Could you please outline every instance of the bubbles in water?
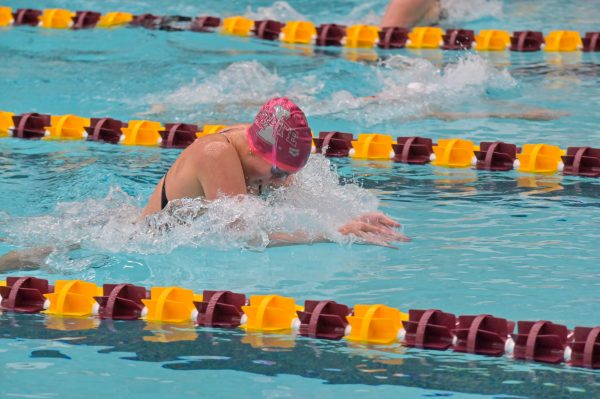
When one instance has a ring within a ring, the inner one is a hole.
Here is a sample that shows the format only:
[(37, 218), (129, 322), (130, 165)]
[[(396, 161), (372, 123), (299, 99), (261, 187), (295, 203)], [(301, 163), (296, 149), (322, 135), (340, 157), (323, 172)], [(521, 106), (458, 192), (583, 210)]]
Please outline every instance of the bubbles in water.
[(253, 11), (248, 5), (245, 17), (255, 20), (263, 20), (267, 19), (281, 21), (283, 22), (288, 21), (298, 20), (300, 21), (307, 20), (307, 17), (297, 11), (286, 1), (276, 1), (271, 6), (265, 7), (258, 7), (256, 11)]
[[(13, 218), (4, 214), (0, 225), (9, 243), (23, 247), (51, 246), (58, 249), (52, 254), (53, 263), (61, 264), (61, 272), (81, 271), (93, 264), (99, 264), (98, 259), (85, 255), (87, 250), (98, 250), (115, 253), (167, 253), (178, 247), (198, 247), (228, 249), (245, 248), (260, 250), (269, 245), (269, 233), (291, 233), (300, 231), (312, 238), (325, 237), (339, 243), (350, 243), (351, 239), (341, 236), (336, 229), (352, 218), (364, 213), (377, 210), (378, 201), (375, 195), (353, 183), (339, 184), (339, 177), (326, 158), (315, 154), (303, 170), (294, 176), (292, 184), (288, 187), (274, 189), (263, 197), (244, 195), (233, 197), (224, 197), (211, 202), (200, 199), (184, 199), (172, 201), (164, 211), (150, 216), (145, 221), (138, 220), (141, 210), (137, 205), (140, 201), (128, 195), (118, 188), (112, 188), (106, 198), (99, 200), (89, 199), (81, 202), (59, 203), (52, 215)], [(81, 254), (74, 257), (65, 253), (80, 247)]]

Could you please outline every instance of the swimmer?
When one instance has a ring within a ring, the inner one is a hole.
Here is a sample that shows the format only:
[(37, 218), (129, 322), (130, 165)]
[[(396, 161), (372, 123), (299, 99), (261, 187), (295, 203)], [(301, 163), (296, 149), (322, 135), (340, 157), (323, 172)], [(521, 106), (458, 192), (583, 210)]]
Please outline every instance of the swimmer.
[[(289, 183), (293, 175), (302, 169), (307, 163), (312, 148), (312, 134), (303, 111), (287, 98), (273, 98), (261, 108), (252, 124), (235, 125), (216, 134), (200, 138), (184, 150), (155, 188), (143, 212), (142, 218), (160, 211), (172, 201), (183, 198), (201, 198), (213, 200), (221, 196), (233, 196), (249, 194), (259, 194), (265, 186), (280, 187)], [(393, 242), (408, 241), (407, 237), (395, 230), (400, 224), (382, 213), (368, 213), (354, 219), (337, 229), (342, 235), (353, 235), (365, 243), (391, 247)], [(324, 237), (311, 237), (303, 232), (271, 232), (269, 236), (270, 246), (320, 242), (329, 241)]]
[(439, 0), (390, 0), (388, 6), (380, 24), (381, 27), (394, 27), (411, 28), (415, 26), (424, 26), (437, 24), (443, 17), (443, 10)]

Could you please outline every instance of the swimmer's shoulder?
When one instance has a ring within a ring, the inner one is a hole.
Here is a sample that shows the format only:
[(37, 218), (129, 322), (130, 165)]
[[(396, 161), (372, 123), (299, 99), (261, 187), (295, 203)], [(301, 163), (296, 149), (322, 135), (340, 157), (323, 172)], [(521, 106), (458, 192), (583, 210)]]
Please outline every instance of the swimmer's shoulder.
[[(230, 140), (225, 138), (222, 134), (217, 133), (211, 135), (202, 137), (197, 140), (185, 150), (188, 162), (192, 163), (194, 167), (203, 170), (210, 170), (220, 166), (225, 166), (231, 163), (239, 163), (239, 156), (235, 147), (231, 144)], [(242, 134), (240, 132), (245, 132), (245, 128), (243, 129), (237, 126), (227, 135), (234, 134)]]

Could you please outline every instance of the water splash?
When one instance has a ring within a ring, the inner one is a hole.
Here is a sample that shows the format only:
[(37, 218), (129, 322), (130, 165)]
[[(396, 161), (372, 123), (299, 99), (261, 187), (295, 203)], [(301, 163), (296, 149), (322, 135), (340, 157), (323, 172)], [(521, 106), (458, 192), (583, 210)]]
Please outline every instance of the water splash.
[(315, 75), (308, 75), (301, 79), (295, 79), (290, 82), (256, 61), (234, 62), (216, 74), (205, 77), (200, 84), (194, 81), (189, 85), (184, 86), (165, 96), (152, 96), (146, 99), (147, 102), (164, 104), (167, 114), (172, 109), (176, 109), (178, 114), (185, 113), (188, 120), (229, 120), (234, 114), (238, 119), (231, 122), (239, 122), (243, 119), (251, 120), (260, 106), (273, 97), (286, 95), (300, 101), (313, 96), (323, 88), (323, 83), (318, 81)]
[(501, 19), (503, 15), (503, 2), (498, 0), (441, 0), (441, 8), (445, 11), (447, 22), (451, 24), (469, 22), (490, 17), (497, 19)]
[(259, 7), (254, 12), (250, 6), (248, 6), (245, 15), (245, 17), (255, 20), (263, 20), (267, 19), (281, 21), (283, 22), (288, 21), (298, 20), (300, 21), (307, 20), (307, 17), (296, 10), (286, 1), (276, 1), (271, 6), (265, 7)]
[[(351, 239), (338, 233), (337, 228), (352, 218), (366, 212), (376, 211), (379, 203), (375, 195), (351, 182), (340, 184), (340, 179), (335, 169), (326, 158), (316, 154), (302, 171), (295, 175), (293, 183), (288, 187), (275, 189), (263, 197), (247, 195), (221, 198), (211, 202), (200, 199), (184, 199), (171, 202), (164, 212), (152, 215), (143, 221), (138, 220), (141, 210), (138, 206), (141, 200), (128, 195), (119, 188), (112, 188), (105, 199), (89, 199), (81, 202), (59, 203), (51, 215), (32, 217), (11, 217), (5, 214), (0, 217), (0, 233), (9, 243), (22, 247), (50, 246), (58, 248), (56, 258), (65, 261), (64, 253), (71, 249), (79, 247), (85, 250), (108, 253), (132, 253), (145, 254), (168, 253), (179, 247), (197, 247), (225, 249), (244, 249), (263, 250), (269, 243), (269, 233), (302, 231), (312, 237), (326, 236), (331, 241), (343, 244), (352, 243)], [(83, 270), (94, 262), (88, 257), (82, 256), (61, 267), (66, 270)]]
[(430, 61), (398, 55), (390, 57), (379, 66), (373, 68), (380, 85), (379, 92), (371, 96), (356, 96), (345, 90), (336, 92), (326, 101), (314, 101), (306, 106), (306, 112), (310, 115), (334, 115), (368, 125), (373, 125), (384, 122), (417, 118), (426, 116), (433, 112), (443, 109), (450, 103), (454, 111), (460, 105), (478, 105), (486, 96), (488, 90), (508, 90), (516, 87), (516, 82), (506, 70), (497, 70), (477, 54), (468, 54), (453, 64), (449, 64), (440, 69)]
[(370, 1), (365, 1), (356, 6), (348, 13), (346, 17), (336, 22), (342, 24), (350, 25), (359, 24), (373, 25), (377, 26), (379, 25), (383, 14), (387, 5), (382, 3), (381, 1), (374, 0)]
[[(362, 66), (358, 69), (368, 68), (369, 80), (363, 80), (362, 93), (371, 91), (373, 95), (359, 96), (349, 90), (340, 90), (332, 92), (326, 84), (326, 79), (319, 79), (314, 75), (286, 79), (255, 61), (234, 63), (213, 75), (206, 77), (202, 82), (179, 88), (174, 92), (160, 98), (168, 108), (176, 109), (178, 114), (184, 113), (186, 120), (237, 122), (251, 120), (259, 107), (272, 97), (288, 96), (298, 103), (309, 116), (333, 115), (364, 124), (368, 126), (389, 121), (398, 121), (422, 117), (448, 104), (456, 105), (465, 104), (479, 104), (489, 90), (506, 90), (516, 87), (516, 82), (507, 71), (496, 69), (480, 56), (475, 54), (466, 54), (456, 61), (441, 68), (427, 60), (398, 55), (391, 57), (377, 66)], [(236, 115), (237, 120), (230, 121), (231, 115)], [(354, 68), (348, 73), (357, 73)]]

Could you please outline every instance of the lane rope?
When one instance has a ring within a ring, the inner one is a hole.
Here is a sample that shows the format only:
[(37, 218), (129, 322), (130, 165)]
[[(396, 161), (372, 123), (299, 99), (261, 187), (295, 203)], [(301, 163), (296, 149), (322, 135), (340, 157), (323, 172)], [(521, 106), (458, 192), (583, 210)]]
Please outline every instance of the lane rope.
[[(588, 177), (600, 177), (600, 149), (586, 146), (570, 146), (565, 149), (547, 143), (528, 143), (521, 146), (500, 141), (475, 143), (470, 140), (456, 138), (440, 139), (435, 144), (431, 138), (414, 136), (395, 138), (390, 134), (360, 133), (356, 138), (352, 132), (324, 131), (313, 137), (313, 152), (329, 157), (349, 157), (355, 159), (376, 160), (423, 165), (429, 163), (437, 167), (452, 168), (475, 168), (479, 170), (502, 171), (516, 170), (524, 173), (557, 174)], [(164, 148), (185, 148), (199, 138), (217, 133), (228, 126), (222, 125), (199, 125), (183, 123), (167, 123), (145, 120), (132, 120), (125, 122), (107, 117), (99, 118), (85, 118), (70, 114), (57, 116), (37, 113), (16, 114), (0, 111), (0, 136), (34, 140), (80, 140), (95, 141), (132, 146), (158, 146)]]
[(10, 7), (0, 7), (0, 26), (37, 26), (50, 29), (70, 29), (113, 28), (125, 26), (131, 26), (170, 31), (215, 32), (243, 37), (251, 36), (270, 41), (278, 40), (288, 44), (301, 44), (315, 46), (332, 46), (352, 48), (408, 49), (425, 49), (532, 52), (536, 51), (559, 52), (572, 52), (576, 51), (593, 52), (600, 51), (600, 32), (587, 32), (582, 35), (575, 30), (554, 30), (545, 35), (539, 31), (516, 31), (511, 33), (505, 30), (488, 29), (477, 32), (467, 29), (448, 29), (444, 32), (440, 27), (416, 27), (410, 30), (405, 28), (362, 25), (322, 24), (318, 26), (309, 21), (290, 21), (285, 23), (273, 20), (253, 20), (240, 15), (224, 18), (203, 15), (194, 17), (176, 15), (160, 16), (147, 13), (136, 15), (125, 12), (111, 12), (104, 14), (92, 11), (72, 11), (65, 9), (18, 9), (13, 11)]
[(241, 328), (249, 331), (297, 334), (315, 339), (346, 340), (370, 344), (386, 345), (400, 342), (403, 346), (433, 350), (448, 350), (494, 357), (507, 356), (515, 359), (554, 364), (564, 363), (577, 367), (600, 369), (600, 327), (576, 327), (571, 330), (564, 325), (545, 320), (515, 322), (488, 314), (459, 316), (436, 309), (410, 309), (407, 313), (382, 304), (356, 304), (353, 308), (330, 300), (307, 300), (302, 307), (292, 298), (274, 294), (249, 296), (229, 291), (204, 291), (202, 295), (181, 287), (154, 287), (149, 290), (144, 287), (123, 283), (98, 286), (93, 283), (79, 280), (57, 280), (53, 287), (47, 280), (29, 276), (22, 276), (0, 281), (0, 310), (21, 313), (41, 313), (62, 317), (94, 318), (120, 320), (143, 320), (150, 322), (220, 328)]

